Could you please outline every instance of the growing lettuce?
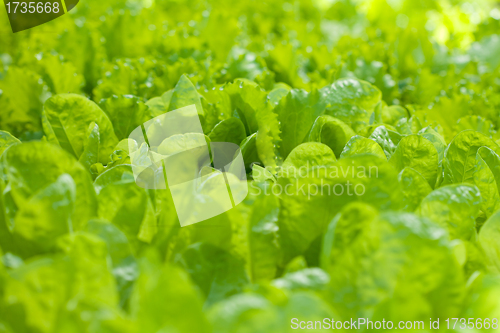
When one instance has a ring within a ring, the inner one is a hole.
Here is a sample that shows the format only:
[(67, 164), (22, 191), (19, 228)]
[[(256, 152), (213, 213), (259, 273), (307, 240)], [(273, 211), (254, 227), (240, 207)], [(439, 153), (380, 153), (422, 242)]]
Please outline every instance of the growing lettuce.
[[(273, 0), (262, 2), (226, 0), (162, 1), (82, 0), (70, 13), (39, 27), (12, 35), (7, 20), (0, 19), (0, 295), (0, 333), (191, 333), (294, 332), (303, 327), (316, 331), (331, 331), (331, 320), (342, 322), (354, 320), (424, 322), (419, 331), (499, 330), (500, 313), (500, 61), (500, 13), (495, 2), (384, 0), (337, 1)], [(214, 185), (223, 178), (229, 194), (248, 187), (246, 198), (223, 213), (181, 228), (172, 187), (187, 180), (149, 171), (181, 151), (202, 146), (210, 148), (206, 160), (200, 160), (199, 185), (207, 192), (193, 197), (193, 203), (208, 203), (219, 188)], [(160, 118), (190, 105), (202, 128), (164, 138)], [(239, 148), (244, 164), (217, 171), (217, 144), (224, 142)], [(460, 326), (447, 328), (447, 318), (474, 318), (474, 328)], [(146, 178), (162, 182), (163, 187), (145, 186), (137, 172)], [(241, 166), (243, 182), (228, 174)], [(145, 137), (141, 143), (130, 136), (135, 129)], [(429, 320), (440, 321), (439, 329), (430, 327)]]

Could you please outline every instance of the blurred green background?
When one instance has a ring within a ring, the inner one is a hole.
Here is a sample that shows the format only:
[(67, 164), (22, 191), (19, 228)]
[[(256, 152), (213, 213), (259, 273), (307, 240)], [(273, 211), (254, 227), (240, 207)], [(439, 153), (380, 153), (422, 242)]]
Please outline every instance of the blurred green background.
[[(374, 83), (381, 91), (387, 104), (413, 104), (423, 108), (431, 107), (437, 110), (450, 106), (465, 114), (472, 108), (497, 125), (497, 117), (493, 109), (499, 106), (497, 69), (499, 64), (500, 41), (498, 36), (500, 9), (496, 1), (378, 1), (212, 1), (88, 1), (81, 2), (76, 9), (63, 17), (31, 30), (12, 35), (4, 10), (0, 11), (0, 69), (1, 109), (0, 126), (18, 136), (39, 136), (40, 124), (35, 118), (42, 102), (52, 94), (67, 92), (84, 93), (96, 101), (114, 94), (131, 94), (148, 99), (172, 88), (182, 74), (187, 73), (192, 81), (207, 88), (238, 78), (249, 78), (268, 90), (278, 81), (295, 88), (320, 88), (338, 78), (355, 77)], [(29, 95), (29, 89), (36, 89), (36, 97)]]

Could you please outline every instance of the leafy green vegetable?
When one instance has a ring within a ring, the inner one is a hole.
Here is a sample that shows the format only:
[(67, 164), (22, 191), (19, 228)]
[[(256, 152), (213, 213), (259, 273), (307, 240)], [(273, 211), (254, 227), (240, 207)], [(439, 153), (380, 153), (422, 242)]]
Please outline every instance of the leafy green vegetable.
[[(10, 220), (14, 221), (19, 210), (34, 197), (48, 188), (64, 174), (70, 175), (76, 189), (73, 207), (71, 211), (71, 222), (74, 230), (79, 230), (89, 219), (97, 215), (97, 202), (90, 175), (70, 154), (58, 147), (48, 143), (40, 142), (31, 142), (13, 146), (2, 155), (2, 164), (5, 178), (9, 184), (9, 189), (3, 195), (8, 204), (7, 215)], [(46, 201), (44, 205), (49, 209), (53, 209), (55, 214), (58, 214), (56, 207), (51, 207), (51, 199), (43, 199), (44, 195), (40, 199)], [(47, 223), (55, 224), (48, 216)], [(69, 204), (66, 200), (62, 200), (65, 205)], [(54, 188), (54, 194), (58, 191)], [(63, 193), (68, 191), (63, 189)]]
[(16, 215), (13, 229), (14, 235), (18, 235), (28, 243), (33, 242), (38, 246), (42, 252), (52, 249), (58, 237), (73, 231), (71, 216), (75, 202), (75, 195), (76, 190), (74, 181), (69, 175), (63, 174), (53, 183), (38, 192), (26, 202), (20, 208)]
[[(492, 321), (500, 317), (500, 60), (500, 12), (496, 1), (341, 0), (195, 1), (84, 0), (63, 16), (25, 32), (12, 33), (7, 20), (0, 20), (0, 262), (0, 332), (11, 333), (254, 333), (333, 330), (331, 320), (344, 323), (363, 318), (372, 322), (420, 323), (419, 331), (434, 331), (428, 321), (441, 321), (439, 331), (496, 329)], [(179, 124), (169, 136), (160, 122), (174, 110), (195, 106), (202, 129), (184, 132)], [(211, 153), (224, 141), (244, 158), (229, 166), (233, 150), (222, 163), (215, 157), (203, 159), (189, 150), (190, 164), (175, 165), (175, 158), (194, 147), (208, 145)], [(219, 207), (216, 198), (227, 191), (229, 200), (224, 212), (195, 224), (181, 226), (182, 214), (203, 214), (203, 207)], [(174, 186), (189, 180), (184, 199), (191, 204), (179, 210)], [(446, 328), (448, 318), (473, 318), (475, 326), (458, 324)], [(181, 178), (181, 170), (198, 166), (196, 172)], [(166, 184), (160, 189), (145, 185), (149, 180)], [(348, 330), (372, 331), (371, 327), (358, 326)]]
[(53, 97), (46, 101), (44, 105), (43, 117), (47, 120), (44, 123), (44, 130), (50, 139), (51, 138), (62, 147), (79, 159), (85, 150), (85, 143), (88, 137), (87, 129), (93, 121), (99, 126), (99, 150), (98, 161), (105, 164), (114, 147), (118, 142), (114, 132), (113, 127), (109, 119), (103, 111), (93, 102), (81, 96), (73, 94), (61, 94)]
[(459, 238), (467, 240), (471, 238), (475, 232), (475, 220), (479, 212), (481, 201), (481, 197), (478, 188), (474, 186), (457, 184), (442, 187), (432, 192), (424, 198), (417, 209), (417, 213), (421, 216), (427, 217), (448, 230), (452, 238)]
[(312, 127), (309, 134), (309, 141), (321, 142), (329, 146), (334, 152), (337, 157), (339, 157), (344, 147), (351, 137), (355, 136), (355, 132), (347, 125), (341, 121), (330, 116), (322, 116), (317, 118)]
[[(350, 306), (342, 306), (346, 316), (375, 312), (375, 318), (406, 316), (411, 313), (411, 318), (425, 319), (429, 316), (447, 316), (460, 311), (460, 303), (463, 296), (463, 282), (459, 266), (452, 258), (451, 246), (447, 243), (444, 231), (434, 224), (413, 215), (398, 213), (384, 213), (379, 215), (373, 208), (360, 204), (353, 204), (346, 207), (331, 223), (325, 236), (322, 255), (324, 259), (322, 265), (330, 274), (334, 302), (347, 304)], [(396, 293), (398, 297), (389, 297), (391, 293)], [(341, 270), (344, 274), (332, 274)], [(441, 269), (442, 265), (446, 266), (445, 270)], [(446, 307), (438, 306), (446, 303)]]
[[(371, 139), (378, 143), (380, 147), (382, 147), (384, 153), (388, 160), (395, 152), (398, 142), (391, 137), (391, 132), (384, 127), (386, 126), (380, 126), (375, 128), (371, 134), (370, 133), (369, 139)], [(401, 139), (398, 136), (397, 139)]]
[(123, 181), (132, 180), (133, 178), (133, 173), (131, 165), (123, 164), (112, 167), (101, 174), (95, 179), (94, 183), (94, 187), (97, 194), (99, 194), (102, 189), (106, 186), (112, 183)]
[[(156, 331), (166, 328), (170, 329), (172, 328), (184, 332), (192, 331), (201, 332), (209, 332), (209, 328), (208, 323), (203, 314), (200, 297), (187, 277), (187, 273), (176, 267), (169, 265), (162, 265), (156, 256), (151, 254), (141, 260), (140, 265), (141, 274), (137, 280), (135, 286), (131, 301), (131, 314), (136, 320), (137, 330)], [(170, 301), (165, 303), (165, 299)], [(186, 311), (187, 307), (191, 310)]]
[(308, 169), (317, 166), (326, 166), (330, 165), (336, 161), (335, 156), (332, 151), (329, 147), (323, 144), (319, 143), (305, 143), (298, 146), (290, 153), (286, 159), (283, 164), (283, 168), (294, 167), (292, 168), (300, 169), (301, 167), (305, 167)]
[(427, 127), (422, 129), (417, 133), (422, 136), (431, 142), (434, 146), (435, 147), (438, 154), (439, 165), (441, 166), (444, 158), (444, 155), (446, 147), (446, 143), (443, 137), (437, 132), (431, 128)]
[(26, 128), (32, 131), (37, 131), (41, 130), (41, 123), (40, 118), (42, 101), (43, 85), (40, 81), (40, 76), (28, 69), (12, 66), (0, 82), (0, 89), (2, 93), (0, 101), (0, 106), (2, 110), (0, 117), (2, 129), (19, 136), (23, 133), (23, 129)]
[(499, 146), (492, 140), (481, 133), (469, 130), (467, 130), (458, 134), (448, 146), (445, 151), (443, 164), (444, 168), (444, 184), (448, 184), (466, 182), (471, 182), (473, 177), (476, 153), (479, 148), (483, 146), (490, 148), (495, 152), (499, 152), (500, 150)]
[(343, 79), (321, 89), (320, 93), (326, 95), (325, 98), (327, 106), (326, 113), (339, 119), (350, 125), (354, 130), (358, 130), (363, 125), (368, 124), (372, 112), (381, 99), (381, 93), (378, 88), (365, 81), (353, 79)]
[(246, 137), (245, 132), (245, 128), (242, 122), (237, 118), (231, 118), (222, 121), (215, 126), (209, 135), (210, 140), (213, 142), (231, 142), (239, 145)]
[(80, 156), (79, 161), (82, 165), (88, 169), (94, 164), (98, 163), (100, 143), (99, 144), (100, 138), (99, 129), (98, 125), (93, 122), (89, 126), (88, 136), (84, 144), (84, 150)]
[(500, 181), (500, 157), (492, 150), (486, 147), (482, 147), (478, 149), (476, 157), (476, 164), (474, 168), (473, 176), (474, 184), (479, 188), (482, 199), (482, 210), (487, 217), (491, 216), (494, 212), (498, 210), (500, 203), (500, 194), (498, 185)]
[(500, 270), (499, 253), (499, 249), (497, 239), (500, 231), (499, 226), (499, 213), (497, 212), (490, 217), (485, 223), (482, 227), (479, 233), (478, 239), (481, 247), (484, 251), (486, 255), (491, 266), (490, 269), (496, 272)]
[(99, 237), (107, 243), (107, 250), (112, 262), (112, 272), (117, 282), (117, 286), (120, 297), (120, 306), (126, 309), (133, 289), (134, 283), (138, 276), (138, 265), (127, 238), (117, 227), (105, 220), (99, 220), (90, 220), (87, 225), (86, 231)]
[(200, 115), (204, 115), (203, 109), (201, 105), (200, 95), (195, 88), (190, 80), (183, 74), (173, 91), (170, 99), (169, 106), (168, 110), (170, 111), (182, 108), (183, 107), (195, 104), (197, 110)]
[(424, 177), (417, 171), (409, 167), (405, 167), (399, 174), (399, 180), (402, 185), (403, 189), (403, 196), (404, 210), (409, 211), (414, 211), (419, 205), (423, 198), (425, 198), (428, 194), (432, 192), (432, 188)]
[(341, 158), (346, 157), (352, 156), (358, 154), (363, 154), (367, 153), (372, 154), (384, 159), (387, 157), (384, 152), (378, 143), (374, 140), (368, 139), (358, 135), (356, 135), (349, 140), (346, 144), (340, 156)]
[[(381, 209), (399, 209), (401, 205), (401, 190), (395, 170), (386, 162), (372, 155), (367, 154), (342, 159), (333, 165), (298, 169), (289, 168), (278, 180), (281, 201), (280, 220), (280, 233), (287, 261), (296, 255), (302, 254), (312, 246), (318, 246), (319, 242), (317, 238), (324, 232), (327, 224), (343, 206), (352, 201), (361, 201), (369, 203)], [(304, 220), (311, 221), (307, 224), (303, 224)]]
[(402, 107), (398, 105), (393, 105), (385, 107), (382, 110), (381, 118), (382, 122), (386, 124), (395, 126), (397, 122), (401, 119), (405, 118), (408, 116), (408, 112)]
[(110, 183), (102, 188), (97, 198), (98, 202), (98, 216), (111, 222), (117, 226), (129, 239), (135, 250), (139, 247), (141, 242), (150, 242), (156, 232), (157, 228), (153, 208), (149, 197), (144, 189), (138, 187), (132, 179)]
[(197, 243), (188, 247), (183, 253), (179, 254), (176, 260), (190, 275), (193, 281), (200, 287), (206, 298), (205, 306), (209, 306), (226, 298), (234, 294), (241, 292), (243, 287), (248, 283), (243, 261), (233, 256), (226, 251), (210, 244)]
[(321, 94), (317, 91), (308, 92), (301, 90), (291, 90), (286, 97), (282, 99), (276, 109), (281, 127), (281, 136), (282, 142), (280, 146), (281, 157), (286, 158), (291, 151), (305, 140), (308, 133), (316, 118), (322, 114), (324, 105), (321, 101)]
[(399, 171), (407, 167), (413, 168), (423, 176), (432, 187), (436, 182), (438, 171), (438, 154), (433, 144), (422, 136), (414, 135), (410, 135), (401, 139), (394, 153), (390, 159), (390, 163)]
[(152, 118), (148, 108), (139, 98), (128, 95), (121, 96), (114, 96), (100, 101), (99, 105), (109, 118), (114, 128), (114, 132), (119, 140), (127, 138), (134, 129)]
[(9, 133), (8, 132), (0, 131), (0, 155), (9, 147), (15, 144), (20, 143), (20, 141)]

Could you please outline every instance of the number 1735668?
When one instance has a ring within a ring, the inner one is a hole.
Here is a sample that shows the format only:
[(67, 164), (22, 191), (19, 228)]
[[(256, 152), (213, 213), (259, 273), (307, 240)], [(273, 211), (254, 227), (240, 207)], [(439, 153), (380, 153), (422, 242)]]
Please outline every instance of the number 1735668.
[(61, 10), (59, 2), (52, 2), (54, 3), (48, 2), (7, 2), (6, 5), (8, 14), (14, 13), (14, 14), (19, 12), (23, 14), (30, 13), (34, 14), (35, 13), (41, 14), (42, 13), (57, 13)]
[(489, 328), (496, 329), (499, 327), (497, 318), (491, 318), (493, 319), (487, 318), (449, 318), (445, 320), (447, 324), (447, 329), (491, 329)]

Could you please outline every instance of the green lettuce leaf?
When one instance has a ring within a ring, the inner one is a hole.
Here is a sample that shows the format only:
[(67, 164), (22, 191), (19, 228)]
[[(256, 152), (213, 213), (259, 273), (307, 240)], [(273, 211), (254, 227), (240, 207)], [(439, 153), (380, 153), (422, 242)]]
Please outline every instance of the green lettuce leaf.
[(468, 116), (460, 118), (457, 122), (456, 127), (456, 132), (459, 133), (465, 130), (473, 130), (484, 134), (489, 137), (493, 137), (496, 133), (494, 126), (492, 122), (477, 115), (472, 116)]
[(320, 93), (324, 98), (326, 105), (325, 113), (341, 120), (352, 127), (356, 131), (369, 124), (371, 115), (374, 110), (376, 105), (381, 101), (381, 91), (376, 87), (365, 81), (350, 78), (336, 81), (332, 84), (321, 89)]
[(491, 216), (489, 218), (480, 229), (478, 237), (478, 241), (486, 256), (488, 261), (490, 271), (497, 274), (500, 272), (500, 250), (498, 242), (498, 238), (500, 231), (500, 213), (498, 211)]
[(168, 264), (162, 264), (154, 252), (149, 252), (140, 261), (140, 275), (134, 288), (130, 304), (132, 317), (137, 319), (134, 323), (135, 331), (157, 332), (163, 330), (175, 330), (181, 332), (210, 332), (210, 326), (202, 310), (202, 301), (199, 294), (191, 282), (187, 273), (179, 268)]
[(115, 95), (111, 97), (100, 101), (99, 106), (103, 110), (110, 120), (113, 126), (116, 137), (120, 140), (127, 138), (134, 129), (146, 122), (152, 118), (151, 112), (148, 107), (144, 104), (140, 98), (129, 95), (123, 95), (117, 96)]
[(150, 243), (157, 231), (157, 227), (154, 210), (150, 198), (147, 193), (143, 188), (138, 187), (132, 179), (129, 179), (110, 183), (101, 189), (97, 197), (98, 203), (98, 216), (113, 223), (127, 236), (135, 251), (138, 251), (144, 243)]
[(273, 110), (273, 106), (269, 100), (266, 92), (256, 84), (248, 80), (238, 79), (234, 83), (225, 85), (223, 89), (230, 97), (230, 112), (242, 121), (245, 126), (246, 134), (249, 135), (256, 133), (255, 143), (259, 159), (267, 166), (274, 168), (281, 163), (281, 158), (278, 151), (281, 140), (280, 133), (279, 115)]
[(88, 136), (84, 144), (84, 150), (79, 158), (79, 162), (89, 171), (93, 164), (98, 163), (99, 153), (99, 142), (100, 140), (99, 127), (96, 123), (92, 122), (89, 126), (88, 132)]
[(399, 174), (399, 180), (402, 185), (403, 189), (403, 203), (404, 205), (403, 210), (407, 211), (412, 212), (419, 206), (421, 202), (426, 196), (432, 192), (432, 188), (424, 177), (417, 171), (409, 167), (405, 167)]
[(46, 252), (52, 250), (58, 237), (68, 233), (73, 232), (74, 228), (72, 224), (71, 217), (74, 208), (76, 192), (76, 187), (72, 178), (67, 174), (63, 174), (53, 183), (39, 191), (21, 206), (15, 217), (13, 230), (14, 236), (20, 237), (25, 243), (25, 245), (34, 244), (34, 253)]
[(200, 288), (206, 298), (205, 306), (207, 307), (237, 293), (242, 292), (244, 286), (248, 283), (249, 279), (245, 271), (244, 261), (232, 255), (226, 251), (210, 244), (204, 243), (197, 243), (190, 246), (176, 257), (176, 262), (190, 274), (191, 278)]
[(54, 94), (69, 93), (79, 93), (85, 82), (83, 75), (80, 74), (72, 63), (64, 60), (61, 56), (46, 54), (44, 55), (40, 55), (37, 58), (38, 65), (43, 75), (42, 77)]
[(297, 146), (305, 141), (308, 134), (315, 120), (323, 113), (325, 104), (321, 99), (321, 94), (315, 90), (309, 93), (303, 90), (292, 89), (285, 98), (284, 97), (276, 107), (275, 111), (278, 115), (278, 119), (281, 125), (281, 141), (279, 149), (282, 157), (286, 158), (291, 151)]
[(379, 146), (383, 149), (384, 155), (385, 153), (387, 159), (390, 159), (394, 153), (401, 137), (396, 133), (387, 129), (385, 126), (377, 126), (373, 131), (368, 138), (374, 141), (379, 144)]
[(106, 243), (100, 239), (87, 233), (78, 233), (64, 237), (59, 240), (59, 246), (62, 253), (31, 260), (24, 265), (11, 271), (10, 276), (6, 283), (6, 295), (2, 317), (18, 332), (55, 332), (59, 326), (63, 326), (71, 332), (79, 330), (88, 330), (92, 327), (98, 331), (108, 332), (113, 328), (126, 332), (127, 322), (116, 308), (118, 304), (118, 294), (114, 287), (114, 279), (109, 269)]
[(386, 156), (383, 150), (377, 142), (373, 140), (357, 135), (351, 138), (346, 144), (340, 156), (342, 158), (353, 156), (359, 154), (372, 154), (384, 159), (386, 159)]
[(308, 169), (317, 166), (325, 166), (333, 164), (336, 160), (336, 158), (332, 150), (326, 145), (321, 143), (315, 142), (308, 142), (300, 145), (293, 149), (284, 162), (282, 166), (284, 169), (292, 167), (297, 169), (304, 168)]
[(309, 133), (307, 141), (320, 142), (325, 144), (330, 147), (335, 154), (337, 158), (339, 157), (346, 144), (356, 133), (345, 123), (331, 116), (320, 116), (315, 121)]
[(264, 195), (254, 196), (249, 199), (253, 201), (246, 202), (252, 209), (249, 219), (248, 231), (249, 263), (247, 263), (250, 277), (253, 282), (271, 279), (276, 276), (278, 268), (279, 258), (281, 254), (279, 245), (278, 236), (279, 227), (278, 226), (279, 204), (278, 198), (274, 196)]
[(91, 217), (95, 217), (97, 213), (97, 200), (90, 175), (81, 164), (77, 162), (75, 158), (59, 147), (45, 142), (31, 142), (13, 146), (2, 155), (1, 163), (3, 167), (5, 180), (9, 182), (9, 190), (4, 192), (4, 200), (8, 199), (8, 217), (13, 222), (18, 211), (32, 198), (55, 182), (64, 174), (70, 175), (76, 187), (76, 191), (73, 208), (71, 215), (71, 222), (74, 230), (80, 230)]
[(482, 200), (481, 208), (487, 217), (489, 217), (500, 208), (500, 190), (499, 186), (500, 182), (500, 157), (492, 150), (486, 147), (482, 147), (478, 149), (476, 156), (476, 162), (473, 174), (473, 182), (478, 188), (480, 192)]
[(230, 142), (234, 143), (238, 145), (246, 138), (245, 132), (245, 128), (242, 122), (237, 118), (229, 118), (218, 123), (213, 129), (208, 136), (212, 142)]
[(168, 111), (176, 110), (190, 105), (195, 105), (199, 115), (204, 117), (205, 113), (201, 104), (200, 95), (196, 89), (193, 84), (186, 75), (182, 75), (175, 87), (172, 94), (168, 108)]
[(473, 185), (457, 184), (442, 187), (433, 191), (423, 199), (416, 211), (418, 215), (428, 218), (444, 228), (447, 229), (452, 239), (457, 238), (468, 240), (475, 234), (475, 220), (479, 213), (481, 202), (481, 197), (478, 188)]
[(400, 119), (408, 117), (408, 113), (406, 109), (404, 107), (397, 105), (390, 105), (392, 106), (387, 106), (382, 108), (381, 119), (382, 117), (382, 122), (389, 125), (395, 126), (396, 124)]
[(6, 149), (15, 144), (21, 143), (20, 142), (20, 141), (9, 133), (4, 131), (0, 131), (0, 157)]
[(444, 171), (444, 180), (443, 184), (449, 184), (467, 182), (472, 182), (477, 150), (483, 146), (487, 147), (498, 153), (500, 152), (500, 148), (493, 140), (478, 132), (467, 130), (456, 135), (445, 150), (443, 163)]
[(107, 251), (111, 260), (112, 266), (112, 271), (113, 275), (116, 280), (116, 288), (120, 297), (120, 308), (128, 308), (129, 302), (135, 281), (139, 275), (139, 271), (138, 264), (133, 255), (132, 249), (125, 234), (119, 230), (116, 226), (104, 220), (93, 219), (89, 221), (86, 227), (87, 232), (99, 237), (106, 242), (107, 247)]
[(130, 181), (134, 179), (133, 176), (132, 166), (129, 164), (120, 164), (108, 169), (102, 173), (95, 179), (94, 183), (94, 187), (97, 194), (99, 194), (102, 189), (108, 185), (116, 182), (125, 181)]
[(460, 267), (454, 259), (451, 247), (446, 238), (446, 233), (443, 229), (428, 221), (411, 214), (395, 213), (385, 213), (377, 214), (371, 207), (357, 203), (347, 206), (329, 225), (323, 248), (323, 267), (331, 275), (332, 300), (346, 317), (369, 315), (372, 319), (411, 318), (425, 321), (430, 317), (448, 316), (457, 315), (461, 310), (461, 302), (464, 295), (464, 281)]
[(43, 123), (46, 134), (55, 137), (62, 148), (73, 154), (76, 158), (80, 158), (85, 149), (85, 143), (88, 137), (87, 129), (93, 121), (99, 126), (99, 154), (98, 161), (106, 165), (109, 156), (112, 152), (118, 141), (113, 129), (113, 126), (106, 114), (93, 102), (82, 96), (74, 94), (61, 94), (53, 97), (47, 100), (44, 105), (43, 118), (47, 119)]
[(42, 107), (44, 85), (39, 75), (25, 68), (11, 66), (4, 77), (0, 81), (0, 89), (2, 92), (0, 95), (0, 108), (2, 111), (0, 114), (0, 122), (2, 130), (8, 131), (18, 137), (26, 131), (40, 131), (42, 128), (40, 118)]
[(439, 169), (438, 166), (438, 154), (433, 144), (424, 137), (416, 135), (410, 135), (401, 139), (396, 149), (388, 162), (395, 167), (399, 171), (403, 170), (406, 166), (414, 169), (424, 177), (431, 187), (436, 183)]
[(393, 167), (383, 160), (370, 154), (365, 154), (341, 159), (332, 165), (298, 169), (289, 167), (279, 177), (273, 193), (279, 194), (281, 201), (281, 207), (279, 220), (281, 245), (285, 256), (284, 260), (285, 264), (294, 257), (303, 253), (308, 261), (317, 258), (321, 236), (331, 219), (349, 202), (358, 201), (369, 203), (380, 209), (400, 209), (402, 204), (401, 188), (397, 178), (397, 174)]

